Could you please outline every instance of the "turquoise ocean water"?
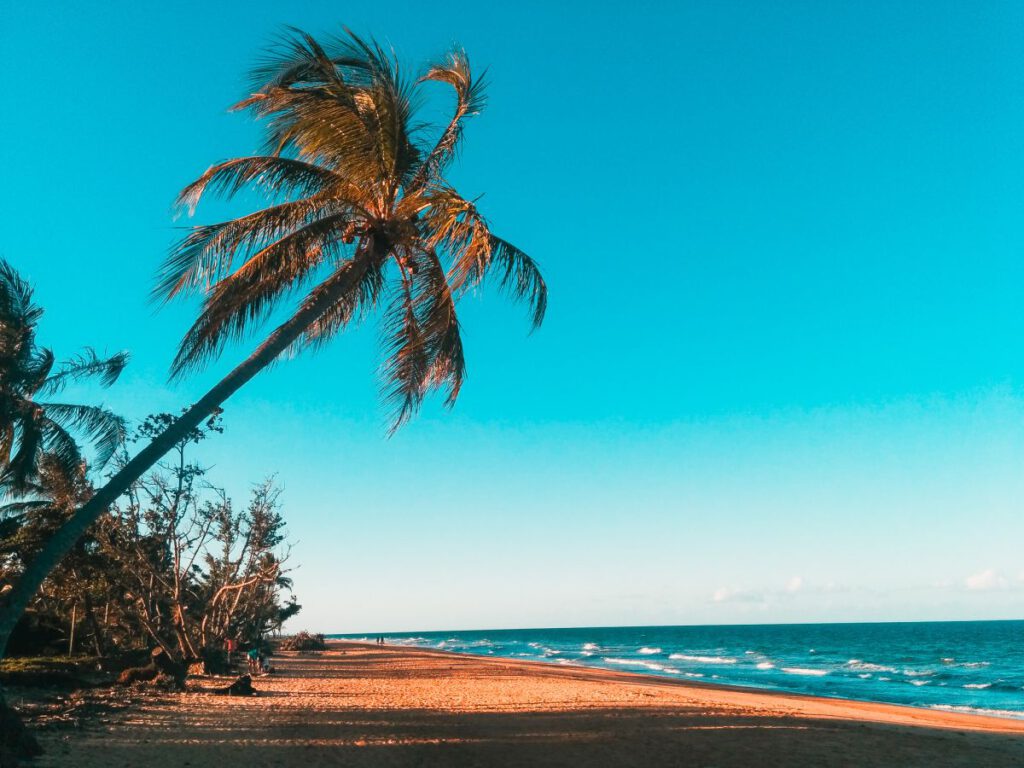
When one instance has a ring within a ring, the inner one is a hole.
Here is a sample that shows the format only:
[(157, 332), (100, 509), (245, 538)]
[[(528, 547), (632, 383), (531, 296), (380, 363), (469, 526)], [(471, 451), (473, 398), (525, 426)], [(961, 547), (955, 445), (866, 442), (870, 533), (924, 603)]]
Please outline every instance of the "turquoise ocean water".
[[(586, 628), (397, 633), (385, 634), (388, 643), (467, 653), (636, 672), (678, 679), (979, 713), (1024, 719), (1024, 621), (958, 622)], [(376, 634), (330, 635), (334, 638), (372, 640)]]

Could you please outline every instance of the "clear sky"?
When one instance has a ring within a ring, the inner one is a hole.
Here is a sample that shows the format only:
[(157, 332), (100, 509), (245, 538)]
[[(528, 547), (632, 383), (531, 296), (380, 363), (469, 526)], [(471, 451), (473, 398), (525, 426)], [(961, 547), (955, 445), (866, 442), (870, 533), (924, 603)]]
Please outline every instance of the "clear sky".
[[(457, 41), (490, 76), (490, 106), (470, 126), (454, 179), (465, 195), (477, 195), (494, 228), (540, 261), (551, 291), (544, 329), (529, 337), (523, 311), (486, 292), (462, 305), (470, 378), (453, 413), (434, 405), (391, 441), (376, 396), (376, 330), (372, 324), (317, 354), (277, 365), (228, 402), (224, 433), (202, 456), (237, 497), (268, 472), (283, 481), (302, 615), (293, 627), (342, 632), (540, 626), (847, 620), (1020, 618), (1024, 613), (1024, 81), (1024, 6), (1014, 2), (546, 3), (287, 3), (249, 0), (219, 3), (1, 3), (0, 8), (0, 252), (32, 279), (46, 308), (42, 339), (65, 356), (85, 344), (133, 352), (131, 369), (103, 400), (131, 418), (191, 403), (247, 351), (234, 347), (212, 369), (182, 384), (166, 384), (167, 366), (195, 305), (156, 310), (146, 301), (156, 268), (177, 234), (169, 206), (177, 191), (215, 161), (255, 150), (256, 128), (226, 108), (241, 96), (248, 67), (283, 23), (322, 33), (343, 24), (392, 44), (409, 65), (419, 65)], [(232, 211), (210, 206), (200, 220)]]

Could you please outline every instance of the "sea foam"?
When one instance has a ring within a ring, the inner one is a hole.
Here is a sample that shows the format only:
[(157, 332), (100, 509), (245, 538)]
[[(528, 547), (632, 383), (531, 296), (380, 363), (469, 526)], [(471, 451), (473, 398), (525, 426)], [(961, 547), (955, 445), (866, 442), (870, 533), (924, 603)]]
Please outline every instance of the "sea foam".
[(689, 661), (708, 664), (735, 664), (737, 660), (735, 658), (718, 656), (710, 656), (690, 655), (674, 653), (669, 655), (669, 659)]

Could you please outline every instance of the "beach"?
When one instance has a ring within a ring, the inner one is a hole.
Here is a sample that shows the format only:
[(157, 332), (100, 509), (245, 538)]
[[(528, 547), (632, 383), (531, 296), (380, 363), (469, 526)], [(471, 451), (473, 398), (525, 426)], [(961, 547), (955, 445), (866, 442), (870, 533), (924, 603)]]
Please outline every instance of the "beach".
[(149, 694), (106, 718), (85, 722), (76, 731), (46, 730), (39, 734), (47, 753), (35, 763), (41, 768), (53, 766), (192, 766), (267, 766), (625, 766), (688, 765), (722, 768), (754, 766), (1024, 766), (1024, 721), (880, 704), (764, 692), (680, 682), (634, 674), (399, 647), (333, 641), (328, 651), (316, 654), (283, 653), (274, 657), (275, 673), (253, 681), (259, 695), (249, 698), (219, 697), (208, 692), (228, 679), (198, 678), (184, 694)]

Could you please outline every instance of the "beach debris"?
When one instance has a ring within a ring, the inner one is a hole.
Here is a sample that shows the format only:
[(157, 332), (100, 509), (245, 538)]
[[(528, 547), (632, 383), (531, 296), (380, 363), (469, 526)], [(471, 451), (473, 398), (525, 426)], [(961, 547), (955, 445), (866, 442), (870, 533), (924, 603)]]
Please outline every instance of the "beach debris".
[(138, 682), (148, 682), (156, 678), (160, 671), (153, 666), (149, 665), (142, 667), (130, 667), (122, 671), (118, 677), (117, 682), (118, 685), (131, 685)]
[(161, 648), (157, 648), (152, 651), (149, 664), (142, 667), (131, 667), (124, 670), (119, 676), (117, 682), (121, 685), (128, 685), (138, 682), (152, 682), (162, 688), (183, 689), (187, 670), (187, 666), (174, 660)]
[(251, 696), (257, 694), (252, 685), (252, 680), (250, 675), (246, 674), (239, 677), (231, 684), (223, 688), (215, 689), (212, 693), (215, 695), (238, 696)]

